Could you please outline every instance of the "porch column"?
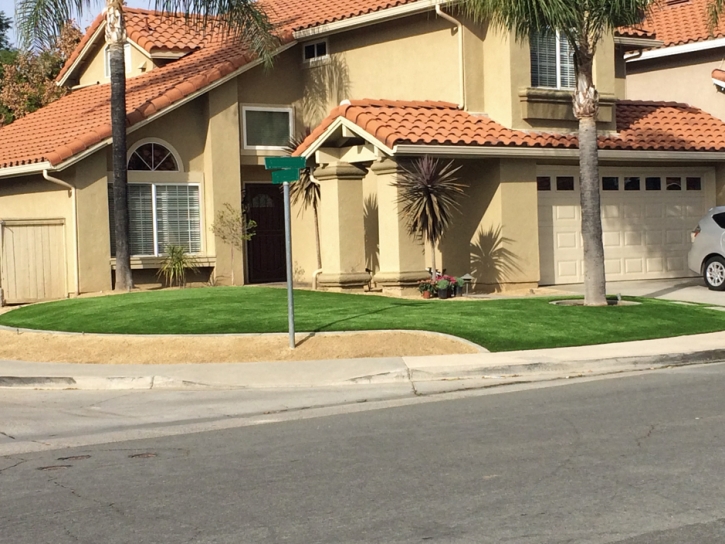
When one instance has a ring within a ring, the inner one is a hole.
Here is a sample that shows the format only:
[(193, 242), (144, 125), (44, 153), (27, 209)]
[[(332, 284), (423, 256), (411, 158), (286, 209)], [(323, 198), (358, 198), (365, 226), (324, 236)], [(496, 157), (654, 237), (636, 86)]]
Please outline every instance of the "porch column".
[(373, 163), (371, 169), (377, 178), (378, 216), (380, 237), (379, 242), (380, 257), (379, 257), (380, 271), (375, 274), (375, 283), (391, 294), (403, 295), (405, 291), (416, 288), (417, 282), (430, 276), (425, 269), (425, 251), (423, 243), (408, 234), (405, 221), (400, 212), (400, 206), (397, 201), (399, 196), (399, 190), (392, 185), (402, 171), (394, 160), (389, 160)]
[(336, 290), (361, 288), (370, 281), (370, 276), (366, 271), (362, 180), (366, 176), (366, 171), (351, 164), (339, 162), (315, 170), (314, 176), (320, 185), (320, 231), (323, 272), (318, 279), (318, 284), (324, 288)]

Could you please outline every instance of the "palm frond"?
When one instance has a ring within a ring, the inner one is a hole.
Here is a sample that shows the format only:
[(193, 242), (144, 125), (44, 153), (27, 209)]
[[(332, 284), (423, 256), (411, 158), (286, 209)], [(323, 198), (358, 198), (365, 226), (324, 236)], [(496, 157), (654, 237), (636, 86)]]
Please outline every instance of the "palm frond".
[[(518, 40), (524, 41), (532, 34), (550, 31), (559, 31), (566, 35), (574, 46), (583, 41), (593, 45), (606, 32), (620, 27), (636, 25), (642, 22), (649, 11), (661, 0), (462, 0), (459, 9), (478, 22), (492, 25), (497, 28), (512, 31)], [(725, 0), (712, 0), (718, 4), (725, 4)]]
[(255, 0), (154, 0), (154, 9), (169, 14), (185, 15), (188, 24), (197, 25), (206, 28), (211, 25), (215, 25), (215, 31), (226, 33), (239, 40), (267, 64), (271, 63), (273, 51), (279, 46), (279, 39), (275, 36), (273, 26), (260, 4)]
[(715, 29), (719, 26), (722, 16), (725, 11), (725, 0), (711, 0), (708, 6), (708, 23), (711, 34), (713, 34)]
[(100, 4), (93, 0), (18, 0), (16, 5), (15, 18), (19, 46), (24, 49), (39, 49), (50, 48), (56, 43), (64, 26), (70, 21), (79, 17), (87, 10)]
[(393, 184), (399, 191), (398, 202), (401, 206), (400, 212), (405, 218), (408, 231), (410, 235), (423, 238), (433, 244), (437, 243), (451, 223), (454, 213), (460, 209), (457, 198), (464, 194), (465, 185), (458, 182), (456, 175), (461, 167), (455, 167), (452, 161), (442, 165), (438, 160), (425, 156), (414, 160), (402, 168), (402, 172)]

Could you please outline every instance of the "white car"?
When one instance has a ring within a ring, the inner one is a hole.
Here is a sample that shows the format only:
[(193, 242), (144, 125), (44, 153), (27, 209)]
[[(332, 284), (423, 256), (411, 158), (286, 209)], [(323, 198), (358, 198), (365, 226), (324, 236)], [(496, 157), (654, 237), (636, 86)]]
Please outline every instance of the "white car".
[(692, 246), (689, 252), (688, 259), (689, 268), (696, 273), (703, 275), (705, 282), (709, 289), (721, 291), (725, 290), (725, 206), (711, 208), (692, 233)]

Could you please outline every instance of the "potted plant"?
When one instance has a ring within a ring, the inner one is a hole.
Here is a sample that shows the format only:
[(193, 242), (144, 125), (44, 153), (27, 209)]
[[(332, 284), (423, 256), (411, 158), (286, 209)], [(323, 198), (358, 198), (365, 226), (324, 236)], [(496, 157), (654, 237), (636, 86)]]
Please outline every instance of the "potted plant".
[(428, 299), (433, 297), (436, 293), (436, 288), (435, 283), (430, 280), (423, 280), (418, 283), (418, 287), (419, 291), (424, 299)]
[(449, 297), (449, 293), (451, 282), (447, 279), (440, 279), (436, 285), (438, 292), (438, 299), (446, 299)]
[(455, 284), (455, 288), (456, 296), (459, 297), (463, 296), (463, 288), (465, 284), (465, 280), (459, 277), (456, 281)]

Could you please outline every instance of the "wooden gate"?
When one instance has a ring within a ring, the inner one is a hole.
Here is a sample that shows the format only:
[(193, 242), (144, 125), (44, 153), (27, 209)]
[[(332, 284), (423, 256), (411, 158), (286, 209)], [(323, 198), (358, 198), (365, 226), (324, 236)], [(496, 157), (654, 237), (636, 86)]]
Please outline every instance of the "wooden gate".
[(249, 283), (264, 283), (285, 281), (286, 276), (285, 240), (284, 233), (284, 205), (281, 190), (281, 186), (268, 184), (245, 184), (245, 201), (250, 219), (256, 222), (255, 234), (247, 244), (248, 252)]
[(15, 304), (66, 298), (68, 294), (66, 278), (67, 265), (65, 247), (64, 219), (52, 220), (9, 220), (0, 222), (0, 285), (3, 291), (3, 298), (6, 303)]

